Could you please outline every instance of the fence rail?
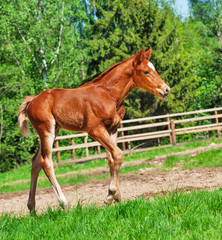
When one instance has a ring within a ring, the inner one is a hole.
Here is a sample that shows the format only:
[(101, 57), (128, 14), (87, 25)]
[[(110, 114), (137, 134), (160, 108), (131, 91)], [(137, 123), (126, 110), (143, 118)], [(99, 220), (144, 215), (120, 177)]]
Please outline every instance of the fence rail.
[[(222, 107), (216, 108), (200, 110), (196, 111), (172, 114), (163, 115), (144, 118), (125, 120), (122, 121), (118, 130), (119, 135), (117, 141), (118, 145), (121, 145), (123, 151), (128, 153), (131, 148), (131, 143), (136, 142), (143, 141), (151, 139), (157, 139), (158, 144), (160, 147), (160, 139), (168, 137), (170, 144), (176, 145), (178, 135), (198, 133), (201, 132), (206, 132), (207, 136), (209, 136), (209, 131), (216, 131), (218, 136), (221, 134), (222, 124), (222, 114), (218, 114), (219, 111), (222, 111)], [(61, 151), (72, 151), (73, 163), (79, 160), (76, 156), (76, 149), (85, 149), (85, 157), (81, 158), (81, 161), (98, 158), (104, 158), (105, 154), (101, 152), (101, 146), (97, 141), (88, 142), (88, 133), (78, 133), (69, 135), (56, 137), (55, 142), (55, 147), (51, 150), (56, 153), (58, 163), (61, 163), (60, 154)], [(59, 140), (70, 139), (71, 145), (67, 146), (59, 146)], [(89, 156), (89, 148), (97, 149), (98, 154)], [(84, 138), (84, 143), (75, 144), (75, 138)], [(194, 115), (194, 117), (185, 118), (185, 117), (189, 115)], [(201, 114), (211, 114), (204, 116), (197, 116)], [(198, 122), (198, 125), (193, 126), (194, 122)], [(185, 119), (175, 119), (177, 118), (183, 118)], [(141, 143), (137, 145), (141, 146)]]

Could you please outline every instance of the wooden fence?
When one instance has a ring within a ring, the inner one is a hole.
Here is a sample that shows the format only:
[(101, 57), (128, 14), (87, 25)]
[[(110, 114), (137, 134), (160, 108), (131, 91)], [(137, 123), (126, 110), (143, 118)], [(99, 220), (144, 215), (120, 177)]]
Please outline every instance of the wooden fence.
[[(216, 131), (219, 136), (222, 128), (222, 113), (218, 113), (222, 110), (222, 108), (217, 108), (188, 112), (172, 114), (136, 119), (122, 121), (118, 130), (118, 136), (117, 143), (122, 149), (124, 153), (132, 152), (131, 145), (132, 142), (137, 143), (137, 151), (145, 151), (138, 146), (142, 146), (145, 142), (155, 139), (159, 147), (161, 138), (169, 138), (170, 144), (175, 145), (177, 142), (177, 135), (190, 134), (202, 132), (205, 132), (209, 138), (209, 131)], [(102, 158), (106, 157), (105, 152), (101, 153), (101, 146), (97, 141), (88, 142), (88, 133), (80, 133), (64, 136), (58, 136), (55, 140), (55, 147), (51, 150), (56, 153), (58, 165), (60, 162), (60, 151), (72, 151), (72, 159), (71, 163), (87, 160)], [(76, 149), (81, 149), (81, 148), (85, 149), (85, 156), (80, 159), (76, 157)], [(70, 139), (70, 145), (59, 147), (59, 140)], [(84, 143), (79, 144), (75, 144), (75, 139), (84, 138)], [(97, 154), (89, 155), (89, 148), (96, 150)]]

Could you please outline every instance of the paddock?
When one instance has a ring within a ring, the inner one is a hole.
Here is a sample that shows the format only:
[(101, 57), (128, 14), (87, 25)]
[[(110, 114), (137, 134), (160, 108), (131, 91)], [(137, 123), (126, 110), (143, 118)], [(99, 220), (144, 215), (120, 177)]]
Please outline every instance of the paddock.
[[(171, 171), (161, 171), (160, 169), (167, 157), (166, 155), (163, 155), (146, 162), (144, 159), (124, 163), (122, 168), (133, 165), (138, 167), (138, 171), (134, 171), (123, 174), (120, 175), (121, 186), (123, 201), (132, 200), (142, 197), (152, 200), (155, 195), (164, 195), (173, 191), (186, 191), (207, 189), (208, 190), (213, 190), (222, 187), (222, 167), (210, 168), (202, 168), (182, 169), (181, 162), (171, 169)], [(108, 183), (110, 179), (108, 178), (97, 179), (76, 184), (64, 185), (60, 186), (67, 198), (69, 206), (74, 207), (79, 203), (80, 203), (86, 206), (92, 204), (104, 205), (105, 197), (104, 192), (106, 192)], [(29, 213), (26, 204), (28, 194), (28, 190), (9, 193), (4, 193), (0, 194), (0, 214), (4, 213), (27, 214)], [(54, 208), (58, 208), (58, 204), (51, 187), (41, 189), (37, 189), (36, 197), (37, 199), (37, 214), (41, 214), (43, 210), (46, 211), (48, 207)], [(222, 143), (216, 144), (213, 143), (206, 147), (200, 147), (182, 152), (177, 153), (178, 156), (188, 155), (193, 156), (214, 149), (220, 151)], [(75, 175), (100, 176), (109, 173), (108, 166), (75, 172)], [(147, 167), (139, 168), (147, 163)]]

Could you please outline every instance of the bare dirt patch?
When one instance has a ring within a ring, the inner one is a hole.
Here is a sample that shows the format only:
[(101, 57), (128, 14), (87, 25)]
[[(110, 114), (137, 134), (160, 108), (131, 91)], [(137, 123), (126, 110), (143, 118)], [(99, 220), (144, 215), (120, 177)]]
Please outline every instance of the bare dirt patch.
[[(222, 186), (222, 167), (216, 168), (202, 168), (187, 170), (176, 169), (170, 172), (160, 172), (156, 169), (150, 168), (140, 170), (136, 172), (131, 172), (120, 176), (120, 187), (122, 195), (122, 200), (135, 199), (142, 196), (151, 197), (159, 193), (164, 193), (179, 189), (189, 190), (194, 189), (216, 189)], [(67, 185), (62, 186), (62, 189), (70, 205), (75, 207), (78, 202), (85, 204), (97, 203), (98, 204), (104, 204), (110, 179), (102, 179), (98, 180), (92, 181), (79, 184)], [(28, 191), (20, 191), (22, 192), (0, 194), (0, 214), (4, 212), (7, 213), (13, 212), (14, 213), (21, 213), (25, 214), (28, 213), (26, 205), (28, 197)], [(37, 189), (36, 202), (37, 214), (41, 213), (43, 209), (49, 207), (53, 208), (59, 206), (55, 194), (51, 187), (44, 189)]]

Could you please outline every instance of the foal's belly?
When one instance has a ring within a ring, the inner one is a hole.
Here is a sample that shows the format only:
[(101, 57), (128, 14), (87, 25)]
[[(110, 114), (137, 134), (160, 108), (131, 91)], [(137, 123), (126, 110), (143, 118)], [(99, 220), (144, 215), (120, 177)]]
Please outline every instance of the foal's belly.
[(72, 131), (86, 131), (85, 123), (85, 119), (83, 114), (77, 111), (76, 112), (72, 112), (57, 114), (54, 115), (56, 121), (62, 129), (63, 128)]

